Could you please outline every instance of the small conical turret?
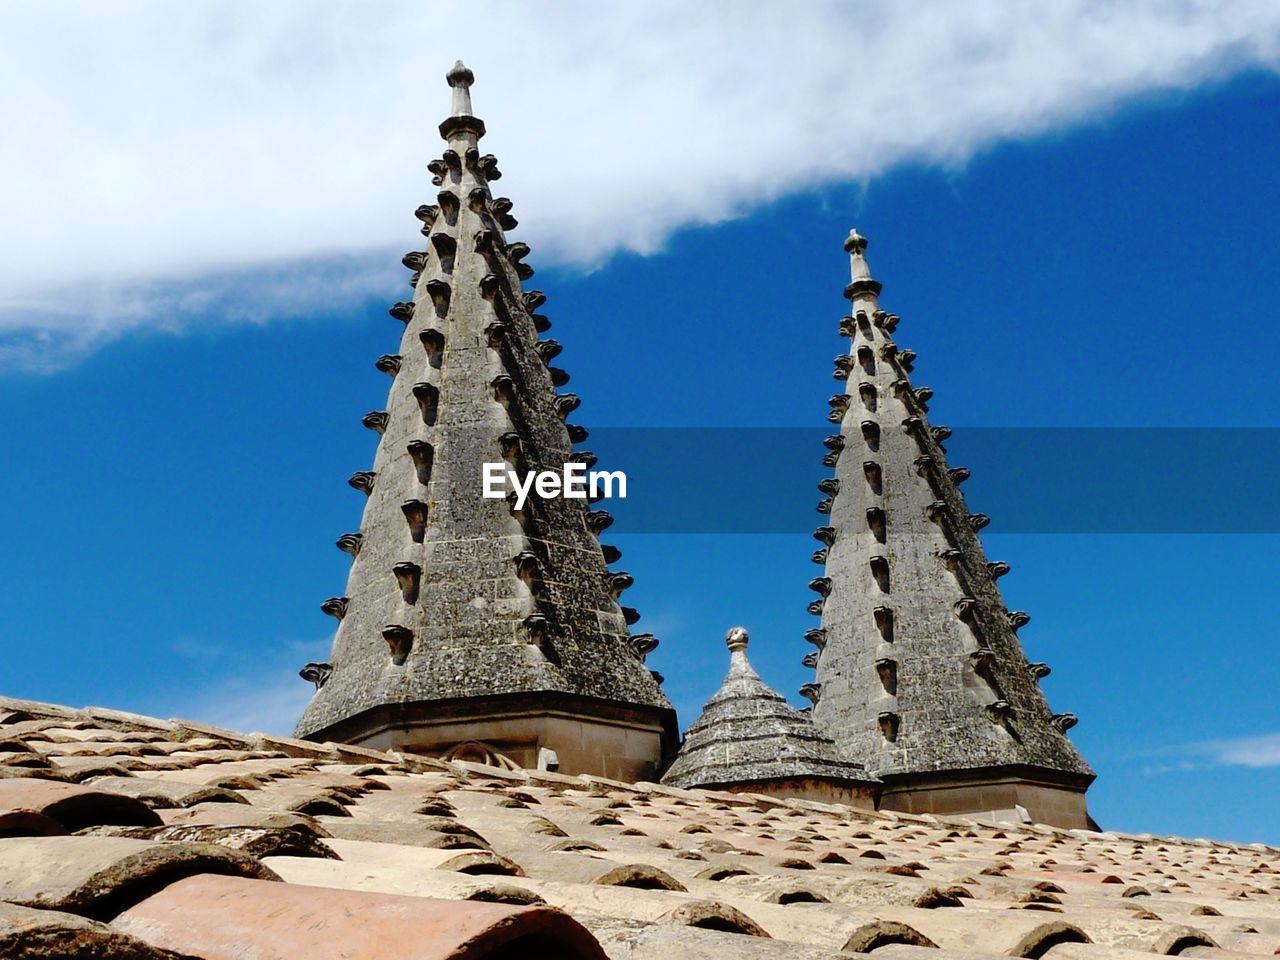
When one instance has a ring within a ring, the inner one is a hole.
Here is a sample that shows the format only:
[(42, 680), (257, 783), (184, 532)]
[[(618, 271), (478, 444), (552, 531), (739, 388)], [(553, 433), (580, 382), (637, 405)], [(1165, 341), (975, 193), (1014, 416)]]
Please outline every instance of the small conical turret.
[(739, 625), (725, 634), (731, 662), (725, 681), (687, 733), (676, 760), (663, 776), (663, 782), (676, 786), (739, 789), (788, 796), (805, 796), (873, 805), (875, 780), (860, 766), (842, 759), (831, 740), (815, 728), (808, 715), (796, 710), (761, 680), (747, 658), (748, 632)]
[(815, 669), (814, 682), (805, 686), (814, 703), (813, 721), (833, 738), (847, 758), (862, 763), (885, 780), (884, 806), (933, 812), (1007, 812), (1022, 806), (1041, 819), (1078, 827), (1088, 824), (1082, 793), (1094, 776), (1064, 735), (1067, 722), (1051, 713), (1036, 681), (1048, 670), (1028, 664), (1016, 633), (1029, 619), (1023, 612), (1007, 610), (996, 581), (1009, 566), (987, 560), (977, 534), (989, 518), (969, 511), (959, 487), (970, 471), (947, 464), (943, 442), (951, 431), (928, 423), (930, 390), (911, 383), (914, 352), (900, 348), (892, 338), (899, 319), (879, 308), (880, 284), (873, 279), (865, 255), (868, 241), (854, 230), (843, 245), (851, 260), (851, 281), (844, 291), (853, 308), (840, 324), (851, 350), (835, 360), (835, 375), (846, 387), (829, 401), (836, 433), (827, 438), (824, 461), (835, 473), (820, 481), (822, 522), (814, 534), (822, 546), (812, 557), (825, 571), (809, 585), (820, 595), (808, 607), (822, 622), (805, 636), (818, 649), (805, 658)]

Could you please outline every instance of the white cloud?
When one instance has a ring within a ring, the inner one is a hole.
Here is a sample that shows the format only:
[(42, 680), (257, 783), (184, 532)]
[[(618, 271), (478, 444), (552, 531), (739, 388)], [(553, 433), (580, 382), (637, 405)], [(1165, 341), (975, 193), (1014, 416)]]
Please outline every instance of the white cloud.
[(1280, 733), (1270, 733), (1236, 738), (1207, 741), (1162, 749), (1157, 754), (1178, 758), (1145, 769), (1144, 773), (1151, 775), (1173, 772), (1185, 772), (1218, 766), (1236, 766), (1252, 768), (1280, 767)]
[[(0, 191), (8, 242), (0, 266), (0, 363), (49, 367), (129, 331), (255, 319), (224, 293), (241, 289), (239, 270), (274, 268), (279, 281), (255, 295), (259, 314), (299, 313), (336, 299), (308, 264), (377, 253), (390, 268), (417, 235), (409, 212), (432, 192), (423, 164), (441, 148), (435, 130), (449, 99), (441, 75), (459, 55), (477, 72), (476, 103), (508, 178), (502, 181), (540, 261), (591, 265), (619, 250), (654, 251), (676, 228), (734, 217), (768, 200), (833, 181), (862, 181), (905, 159), (955, 164), (987, 144), (1080, 121), (1144, 91), (1187, 88), (1249, 66), (1280, 65), (1280, 7), (1271, 0), (1044, 0), (810, 2), (797, 4), (587, 3), (300, 2), (10, 0), (0, 17)], [(338, 298), (394, 291), (383, 270), (347, 270)]]

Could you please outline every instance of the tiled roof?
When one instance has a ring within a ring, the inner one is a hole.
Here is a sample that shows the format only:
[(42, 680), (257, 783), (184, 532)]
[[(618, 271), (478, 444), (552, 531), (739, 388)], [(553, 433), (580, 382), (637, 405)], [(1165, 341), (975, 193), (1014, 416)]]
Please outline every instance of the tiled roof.
[(296, 958), (546, 956), (674, 960), (686, 958), (821, 958), (862, 950), (887, 960), (950, 960), (961, 955), (1047, 957), (1051, 960), (1132, 960), (1136, 954), (1177, 954), (1205, 958), (1276, 954), (1280, 947), (1280, 869), (1276, 848), (875, 812), (807, 801), (505, 769), (221, 730), (192, 723), (0, 699), (0, 958), (87, 957)]

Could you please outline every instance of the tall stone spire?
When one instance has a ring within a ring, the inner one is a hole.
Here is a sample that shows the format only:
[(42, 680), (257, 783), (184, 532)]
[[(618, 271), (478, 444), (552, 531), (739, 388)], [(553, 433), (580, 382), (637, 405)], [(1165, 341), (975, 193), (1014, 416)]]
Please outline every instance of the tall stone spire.
[(498, 752), (524, 764), (634, 779), (655, 776), (675, 740), (675, 713), (644, 659), (658, 641), (628, 630), (639, 614), (618, 602), (632, 577), (607, 567), (621, 555), (596, 539), (612, 520), (583, 499), (530, 497), (520, 510), (513, 499), (483, 497), (483, 463), (504, 463), (515, 471), (562, 470), (567, 462), (594, 464), (591, 453), (572, 450), (587, 432), (564, 421), (580, 403), (574, 394), (556, 392), (570, 377), (549, 363), (562, 349), (556, 340), (539, 338), (551, 325), (538, 310), (546, 297), (520, 284), (531, 277), (527, 245), (506, 238), (516, 224), (509, 199), (492, 196), (489, 185), (500, 177), (495, 158), (477, 148), (486, 126), (471, 112), (472, 73), (460, 61), (446, 76), (452, 91), (452, 113), (438, 128), (448, 147), (428, 167), (439, 192), (435, 202), (417, 208), (426, 245), (405, 255), (415, 295), (389, 311), (404, 327), (397, 352), (379, 357), (375, 365), (392, 378), (386, 408), (365, 414), (362, 423), (380, 436), (372, 469), (357, 471), (348, 482), (366, 499), (360, 530), (340, 536), (337, 545), (353, 557), (345, 595), (325, 601), (321, 609), (340, 620), (329, 664), (307, 664), (302, 673), (318, 687), (298, 726), (298, 735), (442, 755), (476, 757)]
[(951, 430), (928, 422), (930, 390), (909, 380), (915, 355), (892, 340), (899, 318), (879, 309), (880, 284), (872, 278), (865, 256), (867, 241), (854, 230), (845, 243), (853, 271), (845, 293), (853, 308), (840, 327), (851, 342), (850, 352), (835, 359), (835, 377), (847, 386), (829, 401), (837, 431), (825, 441), (834, 475), (821, 481), (823, 525), (814, 532), (821, 547), (812, 558), (826, 570), (809, 585), (819, 596), (809, 607), (822, 623), (805, 636), (818, 649), (805, 660), (815, 667), (813, 718), (853, 761), (861, 762), (885, 781), (881, 806), (918, 812), (1011, 812), (1022, 806), (1035, 819), (1072, 826), (1088, 825), (1083, 793), (1094, 775), (1064, 735), (1076, 718), (1051, 712), (1037, 682), (1049, 672), (1045, 665), (1028, 663), (1016, 632), (1030, 620), (1024, 612), (1008, 610), (996, 582), (1010, 567), (987, 559), (977, 534), (989, 518), (970, 512), (959, 489), (970, 471), (948, 465), (943, 444)]

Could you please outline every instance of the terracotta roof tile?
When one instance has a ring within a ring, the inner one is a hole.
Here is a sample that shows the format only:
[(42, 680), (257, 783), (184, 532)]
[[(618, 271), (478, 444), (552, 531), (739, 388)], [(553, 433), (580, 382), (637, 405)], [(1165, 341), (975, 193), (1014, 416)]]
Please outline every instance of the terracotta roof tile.
[(262, 959), (307, 957), (311, 960), (381, 960), (392, 957), (408, 960), (469, 960), (493, 955), (558, 957), (564, 960), (603, 960), (605, 955), (589, 932), (567, 915), (544, 907), (470, 901), (465, 903), (264, 883), (230, 877), (198, 876), (172, 884), (115, 919), (114, 927), (171, 950), (196, 954), (208, 960), (240, 960), (248, 954)]

